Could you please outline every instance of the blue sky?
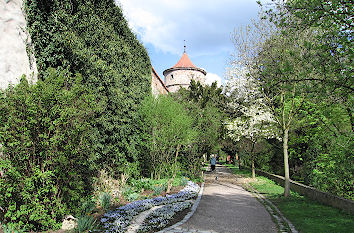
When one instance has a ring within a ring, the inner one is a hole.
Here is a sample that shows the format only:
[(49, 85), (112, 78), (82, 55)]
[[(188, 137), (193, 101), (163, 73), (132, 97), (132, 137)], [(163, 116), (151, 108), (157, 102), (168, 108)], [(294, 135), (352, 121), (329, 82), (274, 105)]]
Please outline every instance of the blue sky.
[(224, 75), (231, 53), (234, 52), (232, 43), (230, 39), (234, 29), (251, 23), (251, 19), (256, 19), (259, 8), (255, 0), (116, 0), (123, 10), (131, 28), (137, 35), (139, 39), (147, 49), (153, 66), (161, 78), (164, 79), (162, 72), (176, 64), (183, 53), (184, 41), (186, 39), (187, 53), (194, 65), (204, 69), (208, 72), (207, 77), (208, 81), (218, 80), (224, 83)]

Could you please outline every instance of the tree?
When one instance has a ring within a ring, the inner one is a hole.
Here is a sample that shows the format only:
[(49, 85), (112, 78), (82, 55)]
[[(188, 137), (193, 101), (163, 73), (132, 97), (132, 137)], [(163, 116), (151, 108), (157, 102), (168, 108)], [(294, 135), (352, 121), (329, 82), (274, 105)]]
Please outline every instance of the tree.
[[(289, 131), (294, 119), (298, 114), (311, 86), (307, 86), (309, 81), (298, 82), (299, 77), (305, 77), (308, 79), (315, 77), (311, 69), (303, 66), (301, 62), (305, 57), (310, 55), (312, 51), (303, 44), (303, 37), (312, 35), (312, 31), (295, 34), (290, 37), (283, 33), (267, 20), (262, 18), (260, 23), (245, 29), (246, 33), (239, 33), (234, 35), (234, 43), (239, 55), (233, 61), (236, 65), (247, 68), (251, 77), (258, 81), (261, 88), (262, 95), (273, 116), (275, 121), (282, 133), (285, 185), (284, 196), (290, 195), (290, 183), (288, 149)], [(253, 36), (258, 34), (259, 37)]]
[[(316, 116), (322, 126), (329, 131), (323, 135), (333, 135), (331, 140), (323, 139), (328, 142), (324, 147), (315, 149), (318, 154), (312, 159), (316, 160), (321, 157), (328, 158), (326, 163), (321, 163), (328, 170), (314, 174), (314, 178), (322, 173), (326, 173), (330, 176), (337, 174), (347, 181), (347, 172), (337, 173), (343, 161), (347, 161), (346, 155), (351, 143), (344, 143), (352, 140), (353, 134), (353, 100), (352, 96), (354, 80), (353, 81), (352, 50), (353, 45), (351, 13), (354, 9), (351, 1), (345, 1), (330, 0), (326, 1), (310, 0), (294, 0), (285, 2), (281, 1), (275, 3), (274, 8), (267, 11), (267, 17), (274, 22), (284, 39), (296, 41), (296, 46), (288, 49), (294, 57), (293, 61), (289, 61), (285, 65), (291, 68), (294, 64), (301, 69), (297, 69), (297, 77), (286, 82), (296, 87), (298, 91), (302, 93), (300, 98), (305, 102), (317, 103), (310, 108), (323, 112)], [(336, 169), (330, 169), (329, 164), (337, 162)], [(340, 113), (340, 122), (331, 117), (338, 114)], [(328, 153), (333, 154), (333, 161), (326, 156)], [(328, 114), (331, 109), (336, 109), (337, 113), (332, 112), (332, 116)], [(283, 81), (279, 80), (272, 85), (277, 86)], [(313, 172), (317, 171), (319, 166), (313, 166)], [(322, 189), (327, 190), (326, 185), (322, 185)], [(318, 133), (311, 138), (318, 138)], [(345, 123), (349, 117), (349, 125)], [(332, 170), (332, 175), (326, 172)], [(317, 185), (321, 182), (316, 182), (312, 185)], [(316, 146), (324, 143), (317, 142)], [(313, 143), (309, 148), (313, 148)], [(341, 150), (342, 156), (339, 156)]]
[[(282, 137), (284, 160), (284, 169), (286, 181), (284, 195), (289, 195), (289, 154), (293, 163), (293, 171), (297, 170), (300, 163), (310, 175), (308, 182), (316, 187), (343, 195), (339, 190), (352, 186), (352, 169), (347, 170), (345, 164), (353, 164), (353, 158), (348, 152), (352, 146), (353, 130), (353, 102), (352, 49), (353, 45), (351, 25), (350, 14), (353, 8), (353, 3), (346, 1), (291, 0), (293, 1), (276, 1), (267, 12), (261, 14), (260, 21), (239, 31), (235, 31), (234, 42), (237, 53), (233, 58), (232, 64), (241, 67), (246, 67), (252, 77), (260, 83), (261, 89), (265, 102), (271, 110), (278, 127), (282, 132)], [(342, 182), (334, 182), (339, 179), (346, 181)]]
[(197, 149), (194, 151), (200, 158), (203, 154), (210, 155), (213, 151), (217, 151), (221, 147), (220, 143), (224, 133), (223, 126), (227, 104), (227, 97), (222, 93), (222, 89), (217, 87), (216, 81), (210, 86), (203, 86), (198, 82), (192, 80), (188, 89), (180, 89), (180, 91), (174, 95), (175, 99), (185, 106), (193, 120), (193, 126), (197, 133), (197, 139), (194, 145)]
[[(286, 34), (290, 35), (297, 34), (309, 30), (316, 31), (316, 35), (303, 39), (304, 45), (312, 50), (313, 55), (303, 60), (299, 60), (305, 66), (310, 67), (319, 75), (311, 78), (312, 83), (318, 84), (317, 93), (318, 97), (325, 98), (335, 105), (339, 100), (345, 107), (348, 115), (351, 119), (351, 123), (352, 131), (354, 128), (353, 105), (352, 94), (354, 89), (353, 66), (353, 35), (353, 24), (352, 15), (354, 4), (349, 0), (306, 0), (274, 1), (271, 5), (271, 9), (266, 12), (266, 16), (271, 20)], [(299, 77), (298, 81), (303, 81), (309, 78), (305, 76)]]
[(265, 104), (256, 82), (245, 69), (240, 70), (235, 67), (228, 72), (229, 77), (227, 85), (225, 89), (230, 97), (230, 101), (229, 105), (234, 108), (239, 112), (240, 116), (230, 120), (227, 125), (227, 129), (229, 130), (229, 135), (236, 141), (240, 141), (242, 137), (249, 141), (251, 145), (248, 151), (251, 156), (252, 172), (252, 177), (255, 178), (255, 146), (263, 139), (276, 138), (277, 136), (277, 131), (274, 125), (275, 121), (273, 116), (270, 112)]
[(170, 96), (159, 96), (156, 98), (149, 95), (144, 101), (141, 111), (141, 116), (144, 122), (148, 127), (150, 138), (148, 147), (150, 151), (149, 155), (151, 176), (155, 178), (161, 178), (164, 174), (168, 177), (167, 188), (167, 193), (170, 192), (171, 187), (178, 170), (178, 162), (179, 154), (182, 148), (192, 144), (196, 134), (192, 126), (192, 119), (181, 104), (176, 101)]

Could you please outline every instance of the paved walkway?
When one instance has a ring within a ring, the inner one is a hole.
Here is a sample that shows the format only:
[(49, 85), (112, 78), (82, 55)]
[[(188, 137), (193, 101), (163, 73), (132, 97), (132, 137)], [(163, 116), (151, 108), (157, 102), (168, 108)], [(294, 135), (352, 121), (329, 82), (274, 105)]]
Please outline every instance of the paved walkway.
[[(225, 232), (260, 233), (274, 233), (279, 232), (271, 217), (262, 204), (258, 202), (256, 198), (250, 193), (241, 188), (237, 183), (243, 182), (242, 178), (237, 179), (237, 176), (231, 174), (228, 168), (218, 165), (214, 173), (207, 172), (204, 191), (202, 198), (196, 211), (192, 217), (184, 224), (172, 230), (164, 231), (169, 233), (176, 232), (186, 233), (189, 232), (199, 232), (212, 233), (216, 232), (221, 233)], [(218, 179), (214, 180), (217, 175)]]

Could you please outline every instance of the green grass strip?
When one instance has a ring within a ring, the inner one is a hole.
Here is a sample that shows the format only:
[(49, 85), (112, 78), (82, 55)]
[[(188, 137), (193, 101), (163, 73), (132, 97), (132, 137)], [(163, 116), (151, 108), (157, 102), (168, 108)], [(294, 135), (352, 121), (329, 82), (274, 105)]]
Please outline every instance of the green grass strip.
[[(256, 176), (255, 180), (249, 183), (252, 187), (265, 196), (266, 198), (274, 203), (288, 220), (292, 223), (299, 232), (314, 233), (347, 233), (354, 232), (354, 216), (347, 213), (339, 209), (324, 205), (315, 201), (311, 200), (306, 197), (294, 192), (291, 192), (291, 196), (287, 198), (283, 197), (284, 188), (278, 185), (273, 181), (262, 176)], [(247, 169), (240, 170), (235, 166), (227, 164), (226, 166), (232, 169), (234, 174), (246, 177), (251, 177), (251, 172)]]

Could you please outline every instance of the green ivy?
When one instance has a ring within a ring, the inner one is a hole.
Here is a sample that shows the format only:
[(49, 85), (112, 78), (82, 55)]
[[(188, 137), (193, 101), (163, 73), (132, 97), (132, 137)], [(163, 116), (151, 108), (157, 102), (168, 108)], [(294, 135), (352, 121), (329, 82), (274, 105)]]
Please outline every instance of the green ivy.
[(94, 174), (92, 166), (89, 162), (93, 153), (88, 139), (93, 129), (89, 123), (93, 118), (94, 114), (100, 110), (94, 105), (95, 95), (88, 89), (83, 89), (83, 77), (79, 75), (72, 77), (65, 71), (60, 72), (49, 68), (48, 75), (44, 81), (39, 80), (36, 85), (30, 85), (24, 77), (18, 86), (8, 88), (1, 96), (0, 103), (0, 139), (3, 157), (0, 161), (0, 202), (3, 212), (0, 216), (0, 221), (5, 223), (12, 222), (28, 230), (44, 230), (60, 227), (60, 223), (65, 213), (76, 210), (83, 197), (91, 191), (92, 178)]
[(146, 51), (129, 29), (120, 9), (115, 5), (113, 0), (97, 1), (63, 0), (44, 0), (32, 1), (26, 0), (24, 4), (27, 20), (27, 25), (33, 45), (39, 73), (39, 81), (31, 86), (24, 77), (16, 87), (10, 87), (0, 95), (0, 140), (2, 156), (0, 163), (0, 221), (31, 231), (40, 231), (60, 228), (61, 222), (65, 214), (80, 214), (80, 205), (92, 191), (92, 184), (99, 169), (106, 169), (113, 176), (118, 176), (123, 172), (132, 175), (139, 175), (138, 157), (142, 157), (143, 135), (137, 112), (141, 101), (150, 91), (151, 65)]
[(25, 1), (25, 7), (27, 15), (28, 27), (34, 46), (40, 78), (44, 79), (48, 67), (55, 67), (60, 70), (68, 69), (71, 73), (80, 73), (83, 77), (84, 85), (95, 91), (96, 104), (101, 106), (101, 111), (96, 113), (95, 117), (91, 124), (94, 128), (91, 138), (91, 145), (94, 150), (95, 156), (94, 164), (97, 165), (97, 169), (106, 169), (116, 176), (125, 171), (137, 175), (139, 171), (137, 161), (142, 141), (136, 113), (143, 98), (150, 92), (151, 72), (150, 60), (145, 49), (139, 42), (129, 28), (120, 8), (116, 6), (113, 0), (90, 1), (74, 0), (66, 0), (62, 1), (56, 0)]

